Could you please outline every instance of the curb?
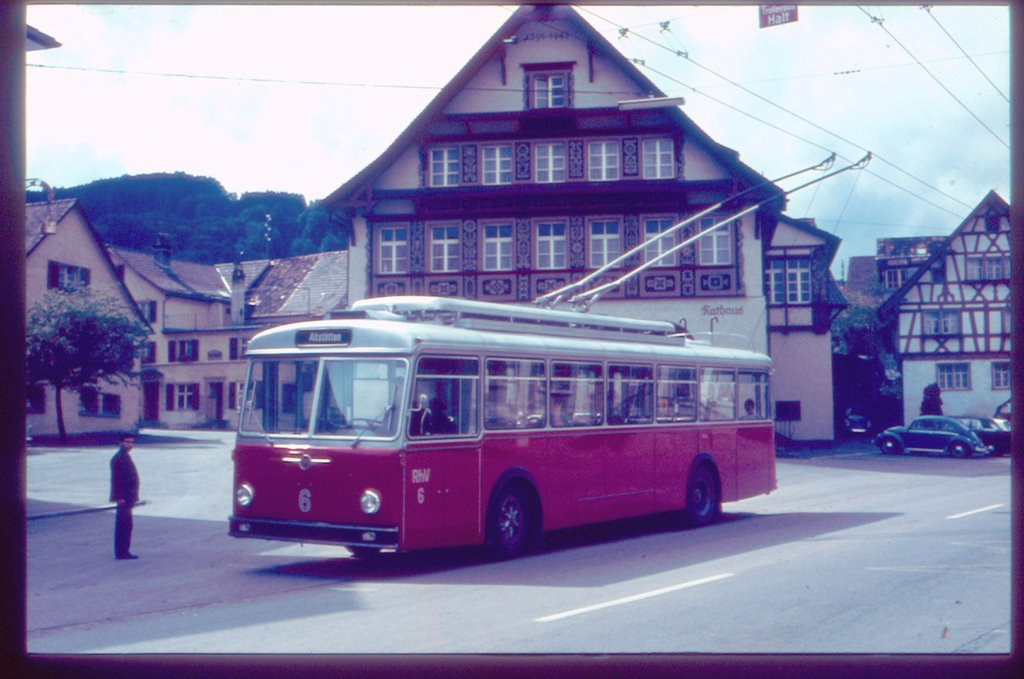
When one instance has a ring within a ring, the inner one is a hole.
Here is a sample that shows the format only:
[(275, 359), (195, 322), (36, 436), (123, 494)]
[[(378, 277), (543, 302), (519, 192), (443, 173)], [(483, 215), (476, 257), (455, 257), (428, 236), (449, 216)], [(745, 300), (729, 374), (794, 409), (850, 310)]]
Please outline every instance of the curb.
[[(33, 514), (27, 514), (26, 519), (27, 521), (80, 514), (92, 513), (117, 509), (115, 504), (107, 504), (102, 506), (90, 507), (86, 507)], [(147, 504), (146, 500), (136, 503), (135, 507), (141, 506)]]

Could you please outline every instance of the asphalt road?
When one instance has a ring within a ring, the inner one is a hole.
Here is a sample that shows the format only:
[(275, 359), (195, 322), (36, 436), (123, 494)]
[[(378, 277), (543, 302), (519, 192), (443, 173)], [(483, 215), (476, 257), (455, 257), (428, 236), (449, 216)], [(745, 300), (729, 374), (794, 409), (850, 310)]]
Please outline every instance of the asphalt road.
[(138, 561), (114, 561), (112, 546), (113, 512), (105, 509), (111, 447), (72, 449), (30, 447), (28, 461), (27, 641), (29, 653), (527, 653), (857, 653), (998, 654), (1010, 651), (1010, 460), (883, 456), (864, 446), (778, 460), (778, 491), (768, 496), (725, 505), (722, 523), (700, 530), (681, 530), (666, 516), (549, 534), (542, 552), (511, 562), (492, 563), (476, 548), (387, 555), (368, 561), (352, 560), (343, 548), (233, 539), (226, 535), (231, 489), (230, 434), (198, 432), (162, 440), (142, 435), (133, 453), (141, 473), (143, 506), (137, 507), (133, 545)]

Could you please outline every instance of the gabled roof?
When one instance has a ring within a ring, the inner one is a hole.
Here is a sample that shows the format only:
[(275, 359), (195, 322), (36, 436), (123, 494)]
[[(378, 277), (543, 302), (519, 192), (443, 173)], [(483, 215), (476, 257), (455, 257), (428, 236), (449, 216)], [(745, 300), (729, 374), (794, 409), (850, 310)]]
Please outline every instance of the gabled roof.
[(48, 238), (56, 237), (61, 228), (61, 223), (73, 210), (78, 213), (98, 253), (116, 281), (118, 291), (140, 321), (148, 325), (136, 303), (123, 281), (116, 274), (116, 269), (109, 252), (102, 242), (98, 234), (76, 199), (71, 198), (46, 202), (30, 203), (25, 206), (26, 259)]
[(227, 302), (230, 298), (230, 291), (213, 266), (171, 259), (166, 266), (159, 263), (155, 254), (111, 246), (114, 255), (141, 277), (165, 294), (171, 296), (188, 297)]
[(56, 225), (65, 217), (70, 210), (76, 206), (77, 200), (72, 198), (45, 202), (28, 203), (25, 207), (26, 215), (25, 223), (26, 231), (26, 237), (25, 246), (27, 255), (47, 237), (45, 226), (49, 223)]
[[(323, 316), (333, 309), (347, 305), (348, 253), (344, 251), (333, 251), (280, 259), (247, 261), (240, 264), (245, 275), (246, 301), (253, 306), (249, 319), (254, 320), (268, 317), (313, 315)], [(215, 264), (216, 270), (225, 285), (229, 286), (235, 265), (230, 263)]]
[(936, 248), (929, 258), (917, 267), (912, 275), (905, 280), (904, 284), (893, 293), (880, 307), (877, 312), (879, 317), (883, 318), (892, 313), (906, 294), (932, 266), (938, 260), (945, 257), (950, 251), (950, 245), (968, 225), (982, 213), (993, 207), (1000, 212), (1009, 212), (1009, 205), (996, 191), (991, 190), (950, 235), (944, 239), (940, 247)]
[(833, 234), (821, 229), (816, 226), (816, 221), (812, 218), (794, 218), (780, 213), (778, 220), (793, 228), (822, 241), (828, 255), (827, 261), (831, 264), (841, 243), (841, 239)]
[[(481, 69), (503, 49), (505, 39), (516, 34), (520, 27), (531, 21), (554, 20), (571, 22), (595, 51), (610, 60), (637, 83), (638, 89), (654, 97), (664, 97), (664, 93), (572, 8), (564, 5), (522, 5), (511, 16), (380, 156), (321, 201), (325, 206), (342, 203), (354, 197), (379, 174), (393, 163), (405, 149), (415, 144), (430, 123), (443, 115), (443, 111)], [(739, 153), (717, 143), (675, 106), (665, 110), (689, 135), (703, 145), (711, 156), (752, 185), (764, 182), (764, 177), (739, 161)]]

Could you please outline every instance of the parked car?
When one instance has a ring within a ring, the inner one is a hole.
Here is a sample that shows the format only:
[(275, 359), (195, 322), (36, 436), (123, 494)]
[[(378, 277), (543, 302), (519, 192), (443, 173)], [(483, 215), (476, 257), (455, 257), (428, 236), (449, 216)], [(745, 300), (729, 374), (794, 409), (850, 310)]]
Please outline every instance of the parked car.
[(860, 434), (869, 432), (872, 427), (872, 423), (869, 417), (859, 410), (853, 407), (851, 407), (846, 410), (843, 423), (847, 432), (853, 434)]
[(944, 452), (953, 457), (962, 458), (970, 457), (975, 454), (984, 455), (992, 454), (991, 448), (985, 444), (977, 434), (955, 418), (939, 416), (922, 416), (913, 420), (909, 426), (897, 426), (886, 429), (876, 437), (875, 443), (884, 454), (919, 452), (929, 453)]
[(987, 446), (991, 447), (994, 455), (1005, 455), (1011, 453), (1011, 430), (1009, 421), (997, 418), (984, 416), (962, 416), (955, 418), (976, 434)]

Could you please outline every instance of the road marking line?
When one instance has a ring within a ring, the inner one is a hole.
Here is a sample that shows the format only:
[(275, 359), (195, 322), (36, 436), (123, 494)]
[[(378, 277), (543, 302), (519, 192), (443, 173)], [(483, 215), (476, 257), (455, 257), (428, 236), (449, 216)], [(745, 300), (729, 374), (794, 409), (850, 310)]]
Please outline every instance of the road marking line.
[(945, 517), (948, 519), (957, 519), (976, 514), (984, 512), (1003, 507), (1003, 504), (995, 504), (989, 506)]
[(732, 577), (732, 573), (721, 574), (635, 595), (564, 612), (535, 619), (535, 622), (550, 622), (598, 610), (654, 597)]

